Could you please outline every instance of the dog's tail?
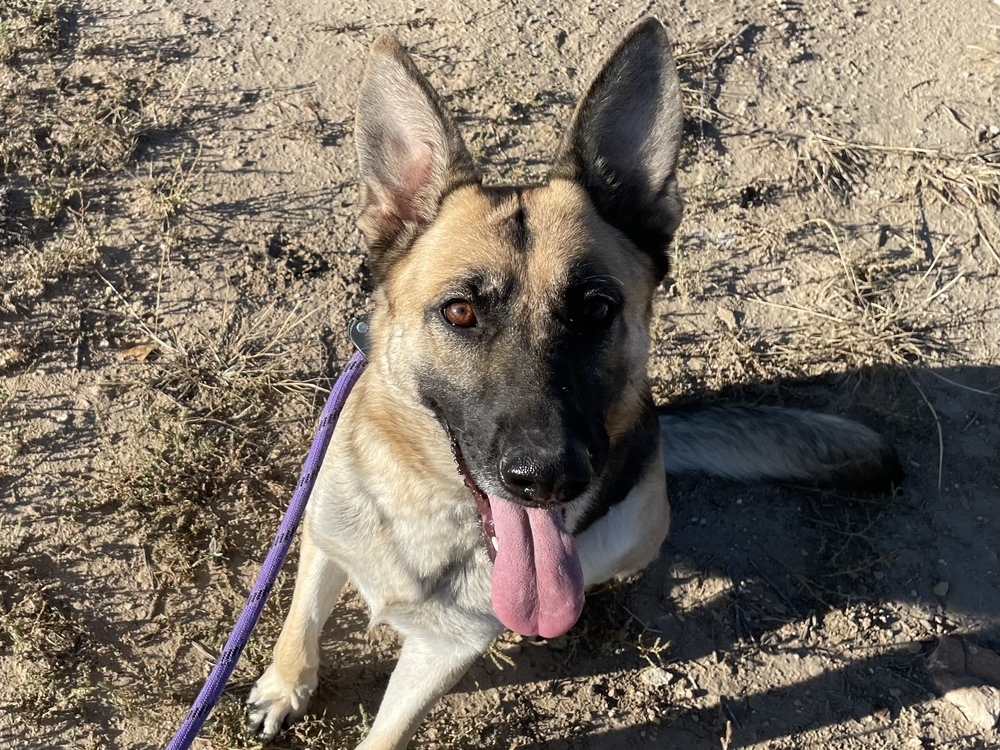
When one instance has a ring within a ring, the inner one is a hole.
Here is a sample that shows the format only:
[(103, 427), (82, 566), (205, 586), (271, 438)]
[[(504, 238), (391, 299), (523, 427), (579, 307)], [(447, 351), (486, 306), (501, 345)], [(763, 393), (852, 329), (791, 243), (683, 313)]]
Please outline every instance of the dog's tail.
[(729, 479), (750, 480), (769, 479), (829, 483), (848, 489), (883, 492), (901, 484), (903, 473), (894, 448), (884, 437), (863, 425), (840, 417), (784, 408), (760, 406), (700, 406), (662, 409), (659, 419), (666, 470), (673, 475), (700, 472)]

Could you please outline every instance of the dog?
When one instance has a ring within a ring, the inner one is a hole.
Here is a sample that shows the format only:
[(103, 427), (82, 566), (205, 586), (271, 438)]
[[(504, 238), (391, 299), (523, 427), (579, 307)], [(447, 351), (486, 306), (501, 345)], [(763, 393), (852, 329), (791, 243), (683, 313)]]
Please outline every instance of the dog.
[(485, 187), (441, 99), (394, 38), (384, 35), (373, 45), (362, 85), (355, 132), (364, 202), (360, 220), (375, 286), (370, 361), (343, 410), (308, 505), (294, 595), (270, 665), (248, 695), (249, 727), (266, 740), (304, 712), (317, 683), (320, 633), (345, 583), (350, 580), (370, 607), (372, 622), (387, 622), (404, 637), (401, 654), (362, 750), (404, 748), (432, 706), (506, 628), (528, 636), (557, 637), (578, 621), (588, 588), (639, 572), (656, 557), (670, 525), (665, 472), (704, 472), (729, 478), (816, 481), (859, 487), (884, 487), (901, 478), (895, 451), (878, 433), (843, 418), (777, 408), (712, 406), (657, 413), (646, 374), (653, 295), (668, 270), (668, 248), (683, 212), (676, 176), (683, 117), (670, 41), (661, 22), (649, 18), (633, 28), (606, 61), (577, 107), (546, 184), (527, 187)]

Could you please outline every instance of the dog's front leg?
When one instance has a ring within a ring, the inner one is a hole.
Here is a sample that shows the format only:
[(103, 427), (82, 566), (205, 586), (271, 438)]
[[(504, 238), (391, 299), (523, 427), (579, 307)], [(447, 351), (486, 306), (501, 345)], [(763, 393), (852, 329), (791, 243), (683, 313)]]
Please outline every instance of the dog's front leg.
[(313, 541), (307, 525), (303, 532), (299, 564), (291, 607), (275, 646), (272, 663), (257, 681), (248, 698), (248, 727), (266, 741), (274, 737), (285, 719), (291, 721), (301, 717), (318, 682), (319, 652), (319, 636), (347, 580), (346, 572), (318, 548)]
[(356, 750), (400, 750), (406, 746), (419, 724), (440, 697), (460, 679), (479, 655), (483, 653), (496, 633), (483, 633), (478, 637), (460, 636), (455, 633), (443, 633), (418, 630), (409, 631), (371, 730)]

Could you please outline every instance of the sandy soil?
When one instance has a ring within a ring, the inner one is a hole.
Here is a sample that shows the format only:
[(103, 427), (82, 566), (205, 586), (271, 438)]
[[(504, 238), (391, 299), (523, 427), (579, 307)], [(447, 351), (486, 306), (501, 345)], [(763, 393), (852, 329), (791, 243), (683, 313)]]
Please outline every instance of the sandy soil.
[[(811, 489), (692, 480), (673, 482), (674, 527), (659, 560), (640, 579), (593, 596), (580, 623), (564, 638), (541, 644), (505, 637), (434, 711), (414, 740), (417, 747), (688, 748), (998, 748), (988, 707), (977, 713), (969, 697), (989, 698), (990, 673), (976, 666), (1000, 647), (1000, 468), (1000, 213), (1000, 7), (985, 0), (825, 0), (487, 4), (479, 0), (355, 5), (304, 0), (0, 0), (0, 747), (145, 748), (165, 745), (228, 634), (292, 489), (323, 394), (349, 353), (345, 324), (366, 306), (369, 289), (357, 216), (351, 113), (367, 47), (382, 31), (396, 31), (452, 108), (491, 182), (539, 180), (585, 82), (628, 26), (648, 13), (664, 19), (677, 46), (689, 125), (681, 179), (688, 210), (676, 245), (674, 272), (656, 301), (651, 373), (659, 399), (732, 399), (803, 406), (853, 416), (885, 431), (897, 445), (909, 477), (894, 498), (844, 498)], [(275, 748), (352, 747), (376, 709), (398, 645), (386, 629), (365, 630), (364, 606), (352, 594), (338, 608), (323, 641), (325, 665), (310, 715), (275, 741)], [(242, 729), (242, 700), (264, 664), (291, 594), (289, 565), (222, 703), (198, 741), (203, 749), (255, 746)], [(942, 671), (929, 655), (944, 635), (972, 644), (967, 664)]]

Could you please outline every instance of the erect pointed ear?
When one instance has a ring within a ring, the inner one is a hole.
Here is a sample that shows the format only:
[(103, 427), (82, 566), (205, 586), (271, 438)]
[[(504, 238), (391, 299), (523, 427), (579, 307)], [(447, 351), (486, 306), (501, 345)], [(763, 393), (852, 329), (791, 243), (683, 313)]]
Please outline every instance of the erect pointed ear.
[(601, 217), (627, 235), (638, 248), (652, 257), (659, 280), (667, 273), (667, 247), (680, 222), (682, 207), (675, 176), (683, 124), (678, 77), (665, 28), (656, 18), (650, 18), (634, 26), (605, 63), (578, 106), (571, 127), (563, 141), (552, 176), (573, 179), (585, 187)]
[(355, 134), (364, 204), (360, 225), (369, 242), (371, 270), (377, 283), (383, 281), (391, 265), (404, 253), (418, 233), (435, 218), (442, 198), (459, 184), (477, 180), (472, 161), (454, 124), (445, 113), (439, 97), (395, 38), (384, 34), (374, 44), (369, 57), (355, 119)]

